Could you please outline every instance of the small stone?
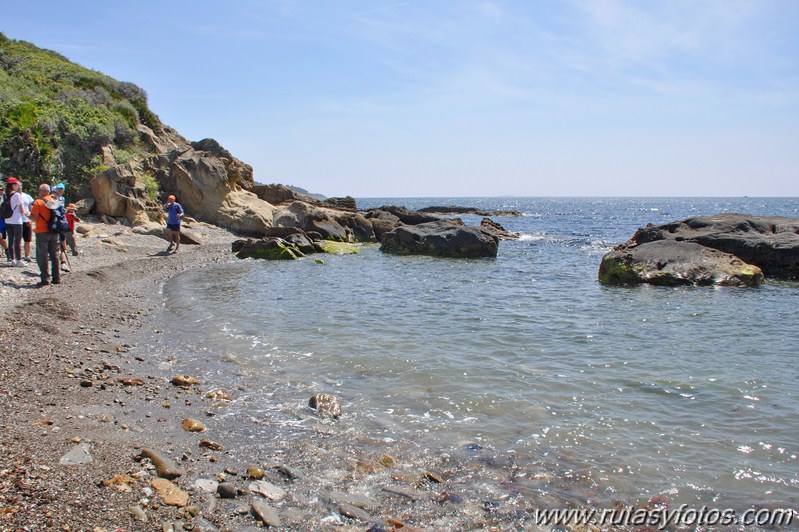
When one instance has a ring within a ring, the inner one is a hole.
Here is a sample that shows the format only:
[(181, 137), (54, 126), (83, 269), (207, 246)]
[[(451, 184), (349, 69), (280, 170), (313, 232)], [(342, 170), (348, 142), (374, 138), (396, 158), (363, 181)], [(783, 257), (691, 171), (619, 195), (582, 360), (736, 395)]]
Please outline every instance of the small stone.
[(93, 458), (90, 453), (90, 446), (84, 442), (83, 444), (79, 444), (63, 456), (59, 461), (60, 464), (65, 466), (84, 465), (93, 462)]
[(248, 477), (257, 480), (263, 479), (265, 474), (264, 470), (254, 465), (249, 465), (246, 472)]
[(197, 517), (201, 515), (201, 509), (197, 506), (188, 506), (184, 508), (184, 515), (189, 516), (187, 517), (192, 518)]
[(295, 471), (283, 465), (277, 465), (272, 468), (279, 474), (289, 480), (297, 480), (302, 477)]
[(137, 521), (147, 522), (147, 517), (144, 511), (138, 506), (133, 506), (128, 509), (135, 520), (139, 520)]
[(79, 437), (75, 437), (70, 440), (71, 442), (72, 443), (77, 444), (81, 442), (81, 438)]
[(314, 409), (323, 417), (327, 417), (335, 419), (341, 416), (341, 410), (338, 399), (334, 396), (329, 394), (315, 394), (309, 399), (308, 406)]
[(195, 419), (191, 418), (186, 418), (182, 420), (181, 425), (182, 429), (189, 432), (201, 432), (206, 430), (205, 425), (201, 422)]
[(376, 502), (368, 497), (358, 494), (337, 492), (333, 491), (329, 495), (330, 500), (363, 509), (369, 507), (373, 507), (378, 506)]
[(199, 443), (200, 447), (209, 449), (215, 451), (223, 451), (224, 447), (220, 444), (207, 439), (201, 439)]
[(262, 480), (258, 480), (248, 485), (248, 489), (252, 492), (257, 493), (273, 501), (280, 500), (286, 496), (286, 491), (278, 486)]
[(121, 378), (117, 380), (124, 386), (142, 386), (145, 382), (141, 379), (137, 378)]
[(187, 388), (193, 385), (199, 384), (198, 379), (192, 376), (186, 375), (176, 375), (171, 379), (171, 383), (176, 386)]
[(234, 399), (225, 388), (221, 388), (206, 392), (206, 398), (217, 400), (230, 401)]
[(377, 462), (370, 460), (358, 460), (355, 467), (356, 471), (360, 473), (373, 474), (383, 469), (383, 466)]
[(175, 506), (184, 507), (188, 504), (189, 494), (181, 490), (174, 484), (168, 480), (163, 478), (157, 478), (152, 481), (151, 485), (161, 497), (165, 505), (170, 506)]
[(380, 464), (387, 468), (395, 468), (398, 464), (397, 460), (388, 454), (383, 454), (378, 461)]
[(254, 501), (252, 504), (252, 511), (265, 525), (273, 527), (281, 527), (282, 523), (276, 510), (267, 504), (261, 501)]
[(342, 515), (349, 518), (356, 519), (362, 521), (369, 522), (374, 520), (368, 513), (361, 509), (347, 504), (341, 504), (339, 507), (338, 512)]
[(227, 498), (231, 499), (236, 497), (238, 490), (234, 485), (227, 483), (220, 483), (217, 487), (217, 492), (221, 498)]
[(209, 479), (197, 479), (194, 483), (194, 487), (199, 490), (210, 493), (216, 493), (219, 484), (217, 481)]
[(443, 483), (445, 482), (443, 478), (439, 475), (436, 473), (429, 471), (424, 472), (424, 477), (429, 480), (435, 483)]
[(93, 382), (90, 380), (81, 380), (80, 382), (80, 386), (86, 388), (91, 387), (93, 386)]
[(152, 449), (144, 448), (141, 453), (141, 456), (149, 458), (155, 467), (158, 475), (160, 477), (168, 479), (173, 479), (182, 476), (183, 472), (172, 459), (160, 452)]

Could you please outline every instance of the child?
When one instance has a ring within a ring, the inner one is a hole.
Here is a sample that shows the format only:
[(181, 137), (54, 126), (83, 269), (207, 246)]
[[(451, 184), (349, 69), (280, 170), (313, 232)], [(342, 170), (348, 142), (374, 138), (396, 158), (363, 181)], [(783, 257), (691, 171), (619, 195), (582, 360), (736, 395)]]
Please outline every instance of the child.
[(66, 241), (71, 250), (73, 256), (78, 256), (79, 254), (74, 236), (75, 222), (80, 222), (81, 220), (77, 217), (76, 212), (77, 207), (74, 203), (70, 203), (66, 208), (66, 218), (69, 227), (69, 231), (65, 233)]

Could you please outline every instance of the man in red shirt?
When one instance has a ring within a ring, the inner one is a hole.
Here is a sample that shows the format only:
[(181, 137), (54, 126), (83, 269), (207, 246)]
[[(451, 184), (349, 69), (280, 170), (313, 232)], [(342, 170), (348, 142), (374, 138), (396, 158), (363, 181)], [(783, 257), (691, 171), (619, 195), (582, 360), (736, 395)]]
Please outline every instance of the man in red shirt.
[(52, 284), (60, 284), (60, 266), (58, 258), (59, 234), (48, 231), (51, 212), (46, 204), (54, 200), (50, 195), (50, 187), (46, 184), (41, 184), (38, 191), (39, 196), (33, 203), (30, 209), (30, 218), (35, 224), (34, 230), (36, 237), (36, 257), (41, 279), (38, 287), (49, 285), (51, 276), (48, 270), (52, 268)]

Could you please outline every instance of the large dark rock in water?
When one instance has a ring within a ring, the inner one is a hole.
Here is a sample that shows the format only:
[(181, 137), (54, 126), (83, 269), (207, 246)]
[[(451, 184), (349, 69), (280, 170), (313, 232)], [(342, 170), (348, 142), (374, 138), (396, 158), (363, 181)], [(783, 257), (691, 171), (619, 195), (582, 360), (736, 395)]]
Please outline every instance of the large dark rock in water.
[(380, 249), (385, 252), (405, 255), (414, 254), (462, 258), (485, 257), (495, 257), (498, 250), (498, 237), (479, 227), (469, 227), (447, 220), (440, 220), (409, 226), (399, 226), (392, 231), (382, 235)]
[(694, 243), (669, 240), (661, 240), (627, 248), (622, 247), (605, 255), (599, 268), (599, 281), (606, 284), (636, 284), (645, 283), (667, 286), (695, 285), (746, 286), (757, 286), (763, 283), (764, 277), (760, 268), (746, 263), (732, 255)]
[[(695, 277), (694, 282), (685, 284), (706, 284), (708, 275), (705, 269), (713, 262), (720, 268), (712, 277), (720, 280), (714, 284), (735, 284), (728, 275), (733, 264), (721, 267), (717, 261), (718, 256), (713, 255), (713, 261), (708, 262), (712, 255), (696, 252), (695, 245), (725, 253), (736, 258), (746, 265), (757, 267), (765, 276), (786, 279), (799, 279), (799, 219), (780, 217), (765, 217), (734, 214), (722, 214), (714, 216), (696, 217), (657, 226), (651, 224), (637, 231), (631, 239), (603, 257), (599, 275), (600, 283), (614, 283), (651, 282), (652, 274), (641, 275), (639, 281), (634, 281), (631, 273), (637, 267), (643, 270), (643, 264), (680, 264), (679, 269), (684, 279)], [(747, 286), (759, 284), (755, 271), (750, 282), (739, 282)], [(689, 263), (689, 256), (698, 261), (693, 269)], [(654, 247), (652, 243), (670, 243)]]

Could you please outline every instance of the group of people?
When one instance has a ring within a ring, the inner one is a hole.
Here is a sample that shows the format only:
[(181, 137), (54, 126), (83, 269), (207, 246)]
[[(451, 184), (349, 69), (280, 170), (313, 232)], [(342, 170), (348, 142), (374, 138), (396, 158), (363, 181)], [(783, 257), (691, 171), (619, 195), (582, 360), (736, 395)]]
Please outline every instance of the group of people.
[[(6, 257), (7, 265), (13, 267), (25, 267), (31, 260), (31, 244), (33, 233), (36, 237), (36, 261), (40, 271), (40, 281), (38, 286), (61, 283), (61, 272), (70, 272), (67, 246), (74, 257), (79, 255), (75, 236), (75, 223), (81, 221), (76, 214), (76, 205), (72, 202), (67, 204), (64, 195), (66, 188), (65, 183), (59, 183), (51, 188), (48, 184), (40, 184), (36, 200), (23, 191), (23, 183), (16, 177), (7, 177), (5, 188), (0, 201), (1, 212), (6, 213), (0, 219), (0, 245)], [(169, 196), (164, 208), (167, 213), (167, 226), (165, 235), (169, 243), (166, 253), (177, 252), (180, 246), (180, 228), (184, 210), (173, 194)], [(59, 216), (62, 212), (68, 226), (68, 230), (53, 230), (50, 223), (53, 216)]]
[[(64, 195), (66, 187), (62, 182), (51, 188), (48, 184), (40, 184), (36, 200), (23, 191), (23, 183), (17, 178), (12, 176), (7, 178), (0, 206), (5, 205), (4, 211), (7, 216), (0, 217), (0, 245), (5, 253), (7, 265), (14, 267), (25, 267), (31, 260), (31, 248), (32, 234), (36, 234), (36, 261), (40, 271), (40, 286), (61, 283), (61, 271), (69, 272), (67, 253), (67, 245), (74, 257), (80, 255), (74, 237), (75, 223), (80, 221), (76, 214), (76, 207), (74, 203), (67, 204)], [(50, 222), (54, 212), (62, 212), (68, 226), (68, 230), (55, 232), (50, 230)]]

